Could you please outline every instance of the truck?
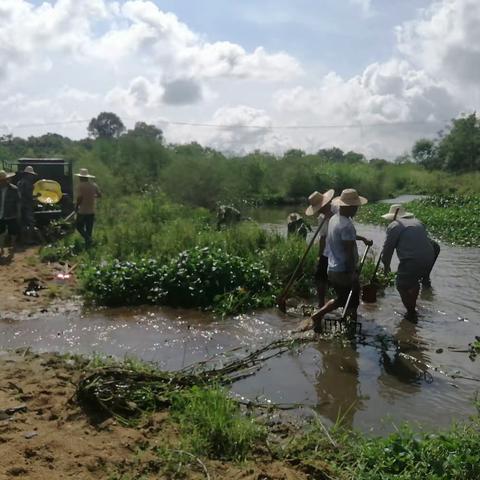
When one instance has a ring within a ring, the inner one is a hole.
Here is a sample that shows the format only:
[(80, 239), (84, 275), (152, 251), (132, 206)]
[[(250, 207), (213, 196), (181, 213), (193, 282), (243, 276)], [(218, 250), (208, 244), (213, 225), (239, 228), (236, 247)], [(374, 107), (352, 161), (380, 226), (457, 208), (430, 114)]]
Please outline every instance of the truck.
[(24, 169), (28, 166), (32, 167), (38, 175), (37, 182), (57, 182), (61, 191), (61, 197), (60, 201), (47, 203), (37, 202), (34, 213), (36, 225), (39, 227), (46, 226), (54, 220), (58, 220), (68, 217), (74, 210), (74, 206), (73, 197), (74, 193), (73, 178), (73, 168), (72, 161), (61, 158), (29, 158), (25, 157), (13, 161), (7, 160), (3, 160), (3, 168), (7, 171), (14, 172), (15, 176), (12, 179), (12, 183), (16, 184), (23, 174)]

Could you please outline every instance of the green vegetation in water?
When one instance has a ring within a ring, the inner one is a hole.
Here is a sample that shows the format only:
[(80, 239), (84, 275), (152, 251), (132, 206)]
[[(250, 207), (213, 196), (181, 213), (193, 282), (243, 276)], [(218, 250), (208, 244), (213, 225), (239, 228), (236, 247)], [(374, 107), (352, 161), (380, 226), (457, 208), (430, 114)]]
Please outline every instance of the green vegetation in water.
[[(480, 247), (480, 195), (471, 195), (461, 196), (456, 195), (444, 196), (434, 196), (404, 204), (405, 208), (415, 214), (417, 218), (423, 222), (431, 235), (443, 241), (457, 245), (463, 246)], [(389, 224), (380, 217), (389, 210), (389, 205), (381, 203), (367, 204), (359, 210), (358, 220), (365, 223)]]

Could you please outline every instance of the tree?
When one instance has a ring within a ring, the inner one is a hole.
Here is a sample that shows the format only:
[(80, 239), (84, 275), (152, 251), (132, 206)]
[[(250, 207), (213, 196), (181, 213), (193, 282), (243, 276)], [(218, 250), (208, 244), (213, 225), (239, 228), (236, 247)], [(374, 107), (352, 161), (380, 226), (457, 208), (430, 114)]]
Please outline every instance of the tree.
[(115, 113), (109, 112), (101, 112), (96, 118), (92, 118), (88, 126), (88, 131), (89, 135), (95, 138), (117, 138), (125, 131), (125, 127), (123, 123), (119, 117)]
[(291, 149), (287, 151), (286, 151), (283, 158), (291, 160), (303, 158), (306, 155), (304, 151), (300, 149)]
[(336, 162), (338, 163), (343, 162), (344, 158), (344, 153), (341, 149), (336, 147), (331, 147), (333, 148), (325, 149), (320, 149), (317, 153), (318, 155), (327, 160), (332, 162)]
[(366, 161), (365, 156), (362, 154), (352, 151), (350, 151), (344, 155), (344, 162), (347, 163), (361, 163)]
[(474, 171), (480, 169), (480, 125), (479, 120), (476, 116), (476, 112), (470, 115), (453, 120), (449, 133), (441, 139), (438, 148), (438, 156), (444, 169), (454, 172), (469, 171)]
[(148, 124), (144, 122), (136, 122), (133, 130), (129, 130), (128, 134), (137, 137), (153, 140), (161, 143), (163, 140), (163, 131), (159, 128), (154, 125)]
[(437, 150), (434, 142), (428, 139), (422, 138), (417, 141), (412, 149), (411, 155), (415, 162), (420, 164), (429, 169), (433, 169), (441, 167), (439, 159), (437, 154)]

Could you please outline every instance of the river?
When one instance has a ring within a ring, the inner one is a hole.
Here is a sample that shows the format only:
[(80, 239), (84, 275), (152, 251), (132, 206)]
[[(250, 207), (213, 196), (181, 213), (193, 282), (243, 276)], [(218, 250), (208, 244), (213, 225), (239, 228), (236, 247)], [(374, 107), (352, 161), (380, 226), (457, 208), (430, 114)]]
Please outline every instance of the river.
[[(334, 423), (340, 414), (346, 424), (366, 432), (381, 433), (394, 430), (394, 426), (406, 420), (428, 427), (449, 426), (454, 419), (464, 419), (474, 412), (473, 400), (480, 383), (462, 378), (451, 378), (446, 373), (480, 379), (480, 358), (475, 361), (470, 360), (467, 353), (453, 350), (466, 350), (476, 335), (480, 334), (479, 296), (480, 272), (480, 249), (443, 246), (432, 276), (433, 290), (422, 294), (419, 302), (420, 318), (416, 325), (403, 319), (403, 307), (395, 289), (390, 287), (375, 305), (361, 305), (359, 310), (367, 342), (345, 346), (329, 341), (319, 341), (267, 361), (257, 374), (234, 384), (232, 390), (248, 398), (281, 403), (300, 403), (307, 407), (303, 412), (315, 411), (328, 422)], [(34, 350), (90, 354), (96, 352), (122, 357), (133, 356), (155, 362), (165, 369), (176, 369), (227, 351), (235, 347), (254, 348), (286, 335), (288, 331), (298, 326), (299, 318), (273, 309), (221, 320), (199, 312), (150, 307), (145, 308), (100, 310), (80, 313), (75, 309), (56, 315), (47, 313), (21, 320), (1, 320), (0, 325), (0, 348), (7, 349), (31, 346)], [(268, 228), (284, 233), (288, 211), (279, 209), (258, 209), (254, 216)], [(358, 225), (357, 232), (374, 240), (377, 249), (383, 243), (384, 229), (369, 225)], [(382, 339), (395, 339), (399, 344), (401, 353), (383, 344)], [(420, 374), (427, 366), (436, 367), (427, 374)]]

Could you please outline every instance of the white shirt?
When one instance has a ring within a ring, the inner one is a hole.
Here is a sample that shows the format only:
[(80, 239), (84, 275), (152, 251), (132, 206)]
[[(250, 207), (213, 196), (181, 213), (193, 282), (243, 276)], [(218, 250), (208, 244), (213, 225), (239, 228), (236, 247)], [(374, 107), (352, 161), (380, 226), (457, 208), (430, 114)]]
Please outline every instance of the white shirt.
[(351, 241), (355, 242), (355, 257), (358, 258), (358, 254), (356, 244), (356, 230), (351, 219), (337, 213), (330, 219), (329, 223), (326, 248), (328, 252), (328, 271), (343, 272), (347, 271), (347, 261), (348, 255), (343, 242), (346, 241)]

